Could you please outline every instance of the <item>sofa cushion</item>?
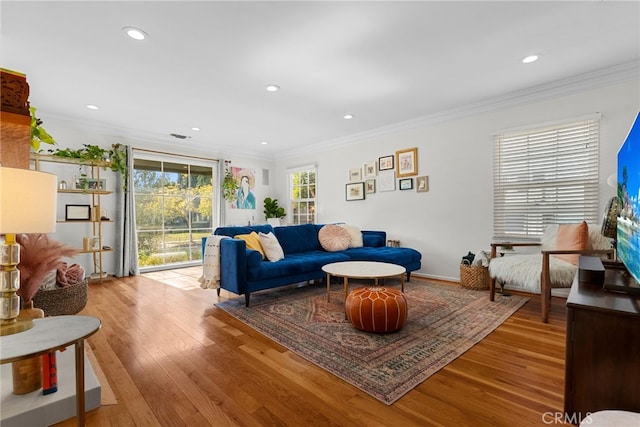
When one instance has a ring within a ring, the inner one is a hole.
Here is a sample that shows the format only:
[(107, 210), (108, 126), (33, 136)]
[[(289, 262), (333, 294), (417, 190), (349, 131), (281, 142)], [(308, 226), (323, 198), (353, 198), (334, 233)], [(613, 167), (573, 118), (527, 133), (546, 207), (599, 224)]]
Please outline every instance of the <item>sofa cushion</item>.
[(274, 232), (283, 249), (285, 255), (296, 253), (318, 250), (321, 249), (316, 228), (313, 224), (304, 224), (300, 225), (275, 227)]
[[(589, 239), (589, 233), (587, 224), (584, 220), (581, 224), (559, 224), (556, 240), (556, 250), (584, 250), (588, 249)], [(567, 255), (553, 255), (556, 257), (576, 265), (578, 264), (578, 255), (565, 254)]]
[(329, 252), (335, 252), (347, 249), (351, 243), (351, 237), (348, 231), (343, 227), (336, 225), (324, 225), (318, 233), (319, 242), (323, 249)]
[(234, 236), (234, 238), (244, 240), (248, 249), (257, 250), (262, 256), (264, 260), (265, 254), (260, 242), (258, 234), (254, 231), (250, 232), (252, 233), (246, 234), (242, 234)]
[(339, 226), (345, 229), (349, 234), (351, 239), (349, 247), (354, 248), (363, 246), (363, 238), (361, 230), (357, 227), (352, 225), (346, 224), (339, 224)]
[(351, 248), (343, 252), (353, 261), (370, 261), (385, 262), (400, 265), (407, 266), (421, 261), (421, 253), (414, 249), (403, 247), (378, 247), (374, 248), (365, 246), (360, 248)]
[(252, 281), (260, 281), (290, 276), (294, 276), (317, 271), (321, 271), (322, 267), (326, 264), (334, 262), (347, 261), (350, 259), (342, 252), (333, 253), (320, 250), (315, 251), (305, 252), (287, 255), (286, 258), (274, 263), (264, 262), (257, 266), (248, 268), (248, 279)]
[(363, 242), (363, 246), (368, 247), (381, 247), (385, 246), (386, 242), (386, 233), (379, 231), (362, 231)]
[(262, 225), (246, 226), (234, 226), (218, 227), (214, 232), (215, 235), (222, 235), (230, 237), (233, 237), (237, 235), (248, 234), (254, 231), (257, 233), (261, 232), (266, 234), (274, 231), (273, 227), (267, 223)]
[(269, 261), (274, 262), (278, 261), (284, 258), (284, 253), (282, 248), (276, 236), (272, 233), (264, 234), (266, 233), (259, 233), (259, 239), (263, 249), (266, 256)]

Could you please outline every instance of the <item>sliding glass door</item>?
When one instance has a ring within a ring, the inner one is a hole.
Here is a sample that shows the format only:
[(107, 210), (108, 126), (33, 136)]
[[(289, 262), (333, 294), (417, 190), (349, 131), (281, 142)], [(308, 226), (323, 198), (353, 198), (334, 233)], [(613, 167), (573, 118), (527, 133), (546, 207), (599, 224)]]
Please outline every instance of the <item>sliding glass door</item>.
[(215, 180), (218, 162), (187, 158), (166, 156), (143, 152), (134, 154), (134, 169), (133, 184), (138, 255), (138, 262), (141, 271), (201, 264), (201, 238), (211, 234), (215, 223), (216, 200), (214, 196)]

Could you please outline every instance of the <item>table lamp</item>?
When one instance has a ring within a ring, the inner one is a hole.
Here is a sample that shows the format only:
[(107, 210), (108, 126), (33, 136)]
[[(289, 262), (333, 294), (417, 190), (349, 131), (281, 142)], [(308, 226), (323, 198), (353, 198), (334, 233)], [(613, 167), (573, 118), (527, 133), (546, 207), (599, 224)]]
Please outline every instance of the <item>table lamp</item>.
[(17, 319), (20, 309), (20, 298), (16, 293), (20, 286), (20, 273), (17, 267), (20, 260), (20, 247), (15, 238), (17, 233), (50, 233), (55, 231), (56, 220), (57, 184), (57, 177), (51, 174), (31, 170), (0, 167), (0, 235), (4, 235), (4, 241), (0, 247), (0, 265), (2, 269), (0, 273), (0, 327), (2, 336), (17, 333), (30, 329), (34, 322), (30, 319)]

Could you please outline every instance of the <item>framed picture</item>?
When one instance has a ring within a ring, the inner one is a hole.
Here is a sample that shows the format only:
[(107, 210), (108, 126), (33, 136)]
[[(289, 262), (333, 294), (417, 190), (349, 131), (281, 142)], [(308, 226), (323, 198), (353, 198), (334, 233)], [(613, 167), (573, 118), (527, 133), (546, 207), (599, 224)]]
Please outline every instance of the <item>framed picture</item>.
[(376, 176), (377, 169), (376, 168), (376, 162), (374, 161), (369, 161), (371, 162), (366, 162), (364, 165), (364, 177), (367, 178), (371, 178)]
[(379, 158), (378, 163), (378, 170), (381, 171), (394, 169), (394, 156), (392, 155), (387, 155), (389, 156), (384, 156)]
[(91, 209), (90, 205), (65, 205), (65, 221), (87, 221), (91, 219), (90, 213)]
[(365, 181), (365, 192), (366, 194), (370, 194), (375, 193), (376, 189), (376, 180), (374, 179), (369, 180)]
[(100, 179), (100, 180), (92, 178), (80, 178), (76, 183), (76, 189), (93, 190), (106, 190), (106, 179)]
[(429, 190), (428, 177), (429, 176), (422, 176), (416, 178), (416, 191), (419, 192), (426, 192)]
[(396, 151), (396, 173), (398, 178), (409, 176), (417, 175), (418, 173), (417, 152), (417, 148), (410, 148)]
[(349, 182), (355, 182), (362, 181), (362, 172), (360, 168), (356, 168), (354, 169), (350, 169), (349, 172)]
[(346, 188), (345, 193), (347, 201), (360, 200), (364, 200), (365, 196), (365, 185), (363, 181), (358, 183), (352, 183), (346, 184)]
[(391, 191), (395, 191), (395, 172), (392, 170), (388, 170), (379, 172), (378, 179), (378, 191), (382, 192)]
[(413, 188), (413, 178), (404, 178), (406, 179), (401, 179), (399, 180), (399, 184), (400, 190), (409, 190)]

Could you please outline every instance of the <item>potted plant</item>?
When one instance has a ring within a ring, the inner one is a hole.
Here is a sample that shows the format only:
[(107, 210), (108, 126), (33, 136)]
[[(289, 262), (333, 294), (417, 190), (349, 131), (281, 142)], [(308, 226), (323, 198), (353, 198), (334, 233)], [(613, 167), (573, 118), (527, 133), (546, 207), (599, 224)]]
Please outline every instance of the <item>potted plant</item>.
[(281, 225), (282, 223), (281, 218), (287, 216), (283, 207), (279, 207), (278, 200), (268, 197), (264, 199), (264, 213), (268, 223), (272, 225)]
[(37, 108), (31, 106), (29, 109), (31, 117), (30, 133), (31, 135), (31, 147), (36, 151), (40, 150), (40, 144), (43, 143), (53, 145), (57, 144), (54, 139), (42, 126), (43, 121), (37, 118), (35, 113)]

